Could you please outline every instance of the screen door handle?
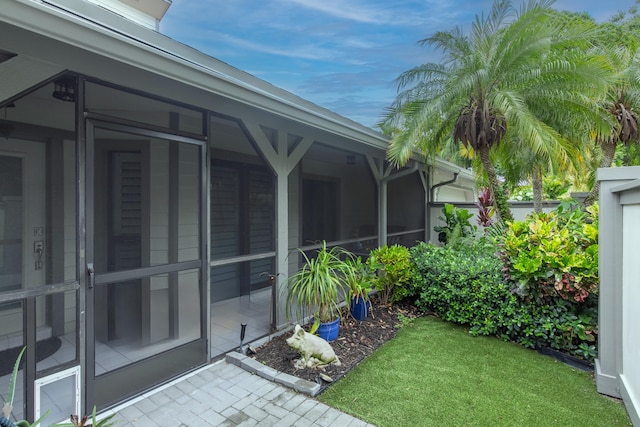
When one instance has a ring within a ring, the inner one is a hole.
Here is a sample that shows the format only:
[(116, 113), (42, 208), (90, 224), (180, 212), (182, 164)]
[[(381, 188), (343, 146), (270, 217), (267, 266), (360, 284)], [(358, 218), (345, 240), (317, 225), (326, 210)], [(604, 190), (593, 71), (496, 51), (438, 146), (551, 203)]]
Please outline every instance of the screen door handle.
[(88, 282), (88, 286), (90, 289), (94, 287), (95, 283), (95, 271), (93, 263), (89, 263), (87, 264)]

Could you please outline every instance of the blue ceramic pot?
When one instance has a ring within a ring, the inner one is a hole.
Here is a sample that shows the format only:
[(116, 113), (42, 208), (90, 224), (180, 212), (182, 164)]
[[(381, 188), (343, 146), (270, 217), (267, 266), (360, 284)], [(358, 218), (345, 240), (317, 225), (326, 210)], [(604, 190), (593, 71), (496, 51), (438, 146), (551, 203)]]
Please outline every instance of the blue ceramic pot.
[(316, 332), (319, 336), (329, 342), (336, 340), (338, 336), (340, 320), (339, 318), (335, 319), (335, 320), (328, 323), (321, 323)]
[(357, 320), (362, 321), (366, 319), (368, 315), (370, 303), (369, 301), (365, 301), (363, 297), (352, 298), (350, 305), (350, 311), (353, 317)]

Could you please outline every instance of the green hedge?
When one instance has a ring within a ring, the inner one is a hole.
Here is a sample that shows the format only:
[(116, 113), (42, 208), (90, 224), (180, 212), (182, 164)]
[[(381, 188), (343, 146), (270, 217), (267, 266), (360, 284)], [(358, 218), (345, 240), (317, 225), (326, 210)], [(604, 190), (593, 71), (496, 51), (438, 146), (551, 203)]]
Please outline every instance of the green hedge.
[(475, 335), (491, 335), (519, 343), (530, 348), (549, 347), (590, 360), (595, 357), (596, 324), (597, 318), (595, 298), (588, 298), (579, 304), (557, 296), (547, 296), (543, 302), (521, 297), (512, 291), (514, 284), (504, 278), (505, 267), (497, 253), (499, 249), (486, 239), (482, 239), (454, 249), (422, 243), (411, 249), (411, 257), (416, 269), (408, 290), (421, 310), (433, 312), (445, 320), (469, 326), (470, 332)]

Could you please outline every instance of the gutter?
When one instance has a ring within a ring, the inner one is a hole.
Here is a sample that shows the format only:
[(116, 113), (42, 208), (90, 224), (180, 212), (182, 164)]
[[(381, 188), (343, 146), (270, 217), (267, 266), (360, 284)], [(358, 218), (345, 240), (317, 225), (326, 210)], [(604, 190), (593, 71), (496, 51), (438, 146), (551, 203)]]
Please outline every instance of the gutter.
[(434, 199), (434, 190), (437, 188), (451, 184), (455, 183), (458, 180), (459, 172), (454, 172), (453, 177), (451, 180), (441, 182), (432, 186), (430, 190), (429, 202), (432, 203)]

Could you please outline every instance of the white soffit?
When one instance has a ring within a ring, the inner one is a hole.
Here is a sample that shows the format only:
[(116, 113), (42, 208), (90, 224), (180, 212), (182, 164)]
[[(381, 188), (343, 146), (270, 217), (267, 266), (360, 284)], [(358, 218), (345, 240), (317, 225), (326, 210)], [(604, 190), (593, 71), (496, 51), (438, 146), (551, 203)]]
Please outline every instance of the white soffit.
[(150, 29), (157, 30), (159, 21), (163, 18), (171, 3), (165, 0), (85, 0), (91, 3), (95, 4), (133, 21)]
[(161, 20), (171, 5), (172, 2), (169, 0), (121, 0), (121, 2), (126, 4), (139, 10), (153, 17), (158, 20)]
[(0, 102), (12, 97), (30, 88), (48, 78), (63, 71), (63, 68), (58, 66), (28, 58), (18, 55), (4, 62), (0, 63), (0, 80), (2, 83), (0, 86)]

